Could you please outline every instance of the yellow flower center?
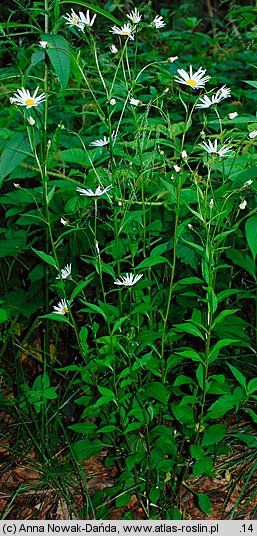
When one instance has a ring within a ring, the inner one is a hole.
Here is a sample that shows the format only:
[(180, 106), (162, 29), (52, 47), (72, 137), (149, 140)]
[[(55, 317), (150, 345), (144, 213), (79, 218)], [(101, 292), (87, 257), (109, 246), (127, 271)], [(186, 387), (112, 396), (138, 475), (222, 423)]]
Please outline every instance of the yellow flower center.
[(78, 18), (72, 18), (71, 23), (75, 25), (78, 23)]
[(120, 33), (123, 35), (130, 35), (130, 31), (124, 31), (124, 30)]
[(186, 82), (189, 86), (194, 87), (197, 85), (196, 81), (193, 79), (188, 79), (190, 80), (186, 80), (188, 81)]
[(62, 310), (62, 314), (66, 314), (68, 312), (68, 308), (66, 307), (65, 306)]
[(35, 99), (31, 98), (29, 98), (25, 100), (25, 104), (28, 106), (33, 106), (35, 103)]

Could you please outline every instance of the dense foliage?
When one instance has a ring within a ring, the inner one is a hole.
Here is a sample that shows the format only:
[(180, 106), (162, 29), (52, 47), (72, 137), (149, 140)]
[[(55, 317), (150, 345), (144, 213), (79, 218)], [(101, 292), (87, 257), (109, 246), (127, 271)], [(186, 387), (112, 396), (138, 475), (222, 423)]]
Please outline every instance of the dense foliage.
[[(72, 506), (65, 482), (75, 466), (86, 490), (81, 462), (102, 455), (105, 466), (115, 468), (115, 484), (86, 498), (81, 517), (107, 518), (113, 505), (123, 507), (135, 496), (147, 519), (178, 519), (182, 517), (181, 492), (191, 477), (217, 477), (216, 463), (220, 456), (228, 456), (239, 443), (247, 444), (254, 457), (257, 443), (252, 431), (257, 421), (256, 324), (256, 273), (257, 233), (256, 194), (257, 84), (255, 80), (257, 8), (223, 1), (218, 5), (176, 2), (172, 10), (164, 2), (160, 14), (153, 3), (141, 5), (93, 2), (46, 1), (10, 3), (2, 13), (1, 48), (0, 172), (1, 342), (2, 409), (19, 423), (14, 452), (33, 447), (45, 473)], [(191, 490), (203, 512), (211, 515), (211, 499), (194, 486)], [(62, 449), (65, 453), (67, 472), (63, 475)], [(238, 423), (245, 429), (239, 433)]]

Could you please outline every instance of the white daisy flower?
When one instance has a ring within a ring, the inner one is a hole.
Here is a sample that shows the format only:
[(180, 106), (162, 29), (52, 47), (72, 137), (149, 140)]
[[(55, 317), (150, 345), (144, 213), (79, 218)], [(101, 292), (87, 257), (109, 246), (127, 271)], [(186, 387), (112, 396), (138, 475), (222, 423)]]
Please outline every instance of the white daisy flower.
[(77, 15), (75, 11), (72, 8), (71, 10), (71, 14), (66, 13), (66, 14), (67, 15), (62, 17), (67, 20), (66, 24), (70, 26), (68, 27), (72, 27), (74, 26), (78, 28), (83, 31), (84, 31), (84, 24), (81, 20), (79, 15)]
[(109, 104), (113, 106), (115, 105), (117, 101), (115, 100), (117, 99), (114, 98), (110, 99)]
[(82, 195), (90, 197), (99, 197), (106, 193), (107, 192), (112, 188), (112, 185), (110, 185), (103, 189), (102, 190), (100, 186), (97, 187), (95, 191), (94, 191), (90, 189), (85, 189), (78, 187), (76, 188), (76, 192), (77, 191)]
[(224, 85), (216, 93), (211, 96), (211, 98), (207, 95), (202, 96), (199, 100), (200, 102), (196, 104), (196, 108), (202, 109), (207, 108), (220, 102), (224, 99), (229, 98), (231, 95), (231, 90)]
[(139, 12), (135, 7), (135, 10), (128, 14), (127, 13), (127, 17), (134, 23), (132, 24), (137, 24), (141, 21), (142, 15), (141, 16)]
[(71, 275), (71, 264), (67, 264), (62, 270), (61, 268), (61, 277), (59, 273), (57, 277), (56, 278), (56, 279), (60, 279), (65, 280)]
[(29, 91), (30, 90), (24, 89), (22, 86), (22, 90), (18, 89), (16, 94), (14, 94), (14, 97), (10, 97), (10, 100), (11, 104), (16, 103), (20, 106), (26, 106), (26, 110), (32, 107), (36, 107), (43, 102), (46, 98), (46, 97), (45, 93), (40, 94), (42, 95), (36, 96), (39, 88), (39, 85), (34, 92), (32, 96)]
[(62, 219), (61, 217), (60, 222), (62, 225), (67, 226), (69, 222), (68, 221), (67, 219), (66, 221), (63, 217)]
[(214, 200), (212, 197), (209, 203), (209, 207), (212, 208), (213, 208), (214, 204)]
[(39, 47), (40, 47), (44, 49), (48, 48), (49, 44), (47, 41), (39, 41)]
[(206, 71), (206, 70), (201, 67), (194, 73), (193, 74), (193, 69), (191, 65), (190, 66), (189, 70), (189, 74), (183, 69), (178, 69), (177, 73), (181, 76), (175, 76), (175, 81), (179, 83), (187, 85), (193, 88), (194, 89), (198, 89), (204, 87), (205, 83), (209, 81), (211, 77), (207, 75), (208, 76), (204, 76)]
[(229, 151), (230, 152), (232, 147), (224, 145), (218, 149), (218, 141), (216, 138), (212, 144), (212, 141), (210, 140), (207, 141), (209, 142), (205, 142), (205, 141), (198, 145), (201, 147), (210, 154), (216, 154), (221, 157), (226, 155)]
[(182, 159), (186, 160), (188, 158), (188, 154), (187, 154), (186, 150), (182, 150), (182, 151), (181, 155)]
[[(105, 137), (103, 139), (99, 139), (92, 142), (90, 142), (89, 146), (100, 147), (102, 147), (108, 145), (110, 142), (110, 137), (103, 136)], [(114, 130), (112, 133), (111, 139), (112, 137), (112, 141), (115, 141), (116, 137), (116, 133)]]
[(120, 276), (120, 279), (116, 279), (114, 282), (115, 285), (125, 286), (129, 287), (135, 285), (143, 276), (143, 274), (135, 275), (132, 273), (126, 273), (126, 275), (124, 276)]
[(254, 139), (257, 135), (257, 130), (253, 130), (253, 131), (249, 133), (249, 137), (250, 139)]
[(83, 12), (79, 12), (80, 21), (83, 25), (82, 31), (84, 31), (84, 26), (90, 26), (92, 27), (94, 23), (96, 18), (96, 14), (93, 15), (91, 21), (90, 18), (90, 12), (88, 9), (85, 16)]
[(127, 36), (128, 37), (132, 40), (134, 40), (133, 30), (134, 32), (134, 30), (130, 24), (124, 24), (124, 26), (120, 28), (117, 26), (113, 26), (109, 31), (114, 34), (119, 35)]
[(60, 302), (58, 302), (57, 306), (54, 306), (52, 312), (56, 314), (65, 315), (69, 310), (70, 302), (66, 302), (63, 298)]
[(137, 107), (141, 105), (142, 104), (140, 100), (134, 98), (130, 98), (129, 103), (130, 104), (133, 106), (136, 106)]
[(247, 201), (245, 200), (243, 200), (243, 202), (239, 204), (239, 208), (240, 210), (244, 210), (245, 209), (247, 205)]
[(166, 24), (164, 21), (163, 17), (161, 16), (156, 16), (152, 22), (151, 25), (157, 29), (163, 28)]

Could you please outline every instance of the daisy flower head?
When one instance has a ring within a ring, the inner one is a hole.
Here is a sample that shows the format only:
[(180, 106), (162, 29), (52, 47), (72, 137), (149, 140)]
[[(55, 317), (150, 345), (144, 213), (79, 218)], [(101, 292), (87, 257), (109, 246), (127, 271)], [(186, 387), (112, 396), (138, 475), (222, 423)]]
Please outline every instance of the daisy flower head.
[(88, 9), (85, 16), (83, 12), (79, 12), (79, 20), (83, 26), (82, 31), (84, 31), (84, 26), (88, 26), (92, 27), (94, 23), (96, 18), (96, 14), (95, 13), (92, 17), (92, 19), (90, 19), (90, 12)]
[(106, 193), (107, 192), (112, 188), (112, 185), (110, 185), (103, 189), (102, 190), (100, 186), (97, 187), (95, 191), (94, 191), (90, 189), (85, 189), (78, 187), (76, 189), (80, 194), (88, 197), (99, 197)]
[(130, 12), (127, 16), (132, 22), (133, 24), (137, 24), (141, 21), (142, 15), (141, 16), (139, 12), (136, 7), (135, 10)]
[(206, 70), (201, 67), (194, 73), (193, 74), (193, 69), (191, 65), (190, 66), (189, 70), (189, 74), (183, 69), (178, 69), (177, 73), (181, 76), (175, 76), (175, 81), (181, 84), (183, 84), (189, 86), (194, 89), (196, 89), (203, 88), (208, 81), (209, 81), (211, 77), (207, 75), (208, 76), (204, 76), (206, 71)]
[(66, 24), (70, 26), (68, 27), (74, 27), (74, 26), (83, 31), (84, 29), (84, 24), (80, 18), (80, 16), (75, 13), (74, 9), (71, 9), (71, 14), (66, 13), (66, 14), (67, 15), (62, 17), (67, 20)]
[(129, 24), (124, 24), (123, 27), (119, 28), (118, 26), (113, 26), (109, 31), (114, 34), (119, 35), (125, 36), (131, 39), (132, 40), (134, 40), (133, 29), (131, 25)]
[(17, 91), (18, 92), (14, 94), (14, 97), (10, 97), (10, 102), (11, 104), (16, 103), (20, 106), (25, 106), (27, 110), (28, 109), (34, 107), (36, 107), (43, 102), (46, 98), (46, 97), (45, 93), (40, 94), (42, 95), (36, 96), (39, 88), (39, 85), (34, 92), (32, 96), (28, 90), (22, 87), (21, 91), (19, 88)]
[(232, 147), (224, 145), (222, 146), (218, 149), (218, 141), (216, 138), (212, 144), (212, 140), (208, 140), (208, 142), (202, 142), (202, 143), (198, 145), (203, 148), (207, 153), (211, 154), (215, 154), (221, 157), (225, 156), (228, 152), (230, 152)]
[(57, 306), (54, 306), (53, 309), (53, 313), (61, 315), (65, 315), (69, 310), (70, 302), (66, 302), (66, 300), (62, 299), (62, 300), (58, 302)]
[(56, 279), (60, 279), (65, 280), (71, 275), (71, 264), (67, 264), (64, 268), (61, 269), (61, 277), (59, 273), (57, 277), (56, 278)]
[(208, 108), (213, 105), (217, 104), (223, 100), (230, 97), (231, 95), (231, 90), (224, 85), (216, 93), (211, 96), (211, 98), (207, 95), (202, 96), (199, 100), (199, 104), (198, 102), (195, 107), (201, 109)]
[(120, 279), (116, 279), (114, 282), (115, 285), (125, 286), (130, 287), (136, 284), (143, 276), (143, 274), (134, 275), (133, 273), (126, 273), (126, 275), (124, 276), (120, 276)]
[[(107, 146), (110, 142), (110, 137), (103, 136), (105, 137), (102, 139), (100, 139), (90, 142), (89, 146), (94, 147), (100, 147)], [(117, 132), (113, 131), (111, 137), (112, 141), (115, 141), (116, 137), (116, 133)]]
[(151, 24), (154, 28), (159, 29), (163, 28), (166, 24), (164, 21), (163, 17), (161, 16), (156, 16), (152, 22)]

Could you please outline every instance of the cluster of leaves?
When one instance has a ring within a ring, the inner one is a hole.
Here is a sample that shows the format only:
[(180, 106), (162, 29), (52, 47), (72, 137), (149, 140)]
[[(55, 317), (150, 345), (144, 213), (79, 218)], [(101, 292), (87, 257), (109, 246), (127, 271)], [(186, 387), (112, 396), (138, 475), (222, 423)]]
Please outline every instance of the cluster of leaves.
[[(256, 267), (257, 239), (255, 138), (248, 135), (257, 128), (255, 109), (257, 83), (248, 58), (253, 58), (251, 26), (255, 19), (255, 10), (236, 10), (228, 17), (242, 16), (236, 31), (246, 31), (250, 50), (234, 49), (233, 31), (220, 49), (224, 31), (211, 36), (198, 31), (198, 21), (188, 20), (183, 30), (157, 30), (150, 26), (154, 16), (147, 6), (142, 8), (144, 19), (133, 41), (123, 36), (116, 38), (117, 52), (109, 50), (113, 40), (105, 27), (124, 24), (113, 15), (114, 10), (90, 6), (98, 14), (95, 25), (82, 32), (74, 26), (68, 29), (59, 7), (74, 4), (55, 1), (48, 15), (40, 2), (26, 12), (29, 17), (20, 43), (11, 19), (3, 24), (3, 43), (1, 54), (10, 61), (1, 74), (2, 106), (0, 118), (1, 231), (0, 250), (2, 279), (0, 313), (2, 328), (2, 372), (10, 384), (16, 381), (14, 402), (2, 397), (6, 408), (15, 407), (27, 424), (29, 418), (42, 439), (48, 434), (43, 453), (50, 453), (52, 428), (48, 426), (58, 414), (60, 441), (67, 418), (64, 408), (73, 401), (81, 409), (79, 421), (68, 426), (71, 444), (70, 455), (79, 463), (106, 450), (105, 467), (115, 466), (118, 472), (114, 487), (92, 496), (92, 510), (99, 519), (108, 516), (108, 505), (125, 506), (135, 494), (147, 518), (180, 518), (180, 489), (190, 475), (214, 477), (216, 456), (230, 453), (231, 443), (240, 437), (227, 432), (227, 417), (244, 415), (255, 424), (257, 419), (253, 406), (256, 400)], [(227, 83), (229, 72), (233, 97), (207, 110), (196, 109), (200, 93), (173, 81), (179, 67), (187, 68), (189, 49), (196, 69), (202, 64), (212, 76), (208, 91)], [(37, 362), (37, 378), (24, 377), (22, 352), (35, 331), (42, 341), (40, 357), (30, 353)], [(9, 99), (21, 86), (32, 91), (39, 85), (48, 98), (41, 105), (28, 108), (9, 104)], [(204, 153), (198, 142), (210, 139), (232, 145), (231, 153), (225, 157)], [(143, 274), (135, 286), (114, 285), (123, 273)], [(208, 514), (212, 511), (209, 497), (193, 489), (201, 509)], [(78, 194), (77, 188), (104, 190), (113, 187), (98, 197)], [(63, 280), (62, 267), (71, 262), (71, 275)], [(256, 440), (246, 434), (243, 440), (252, 448), (256, 448)], [(59, 298), (63, 315), (50, 311)], [(79, 9), (90, 7), (84, 2), (80, 2)], [(39, 39), (48, 46), (39, 48)], [(100, 138), (104, 143), (89, 144)], [(228, 116), (237, 110), (237, 118)]]

